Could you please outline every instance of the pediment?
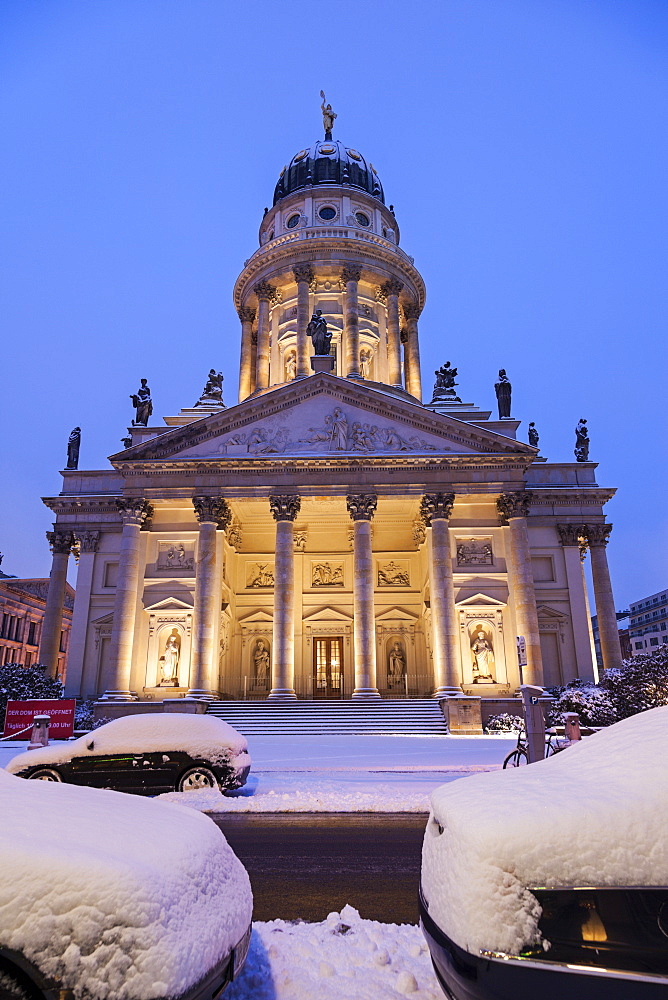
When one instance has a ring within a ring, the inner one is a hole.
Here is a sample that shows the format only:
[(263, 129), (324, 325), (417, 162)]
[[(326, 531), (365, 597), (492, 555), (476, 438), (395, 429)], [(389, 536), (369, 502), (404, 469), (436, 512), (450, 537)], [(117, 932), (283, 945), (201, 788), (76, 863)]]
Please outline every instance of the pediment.
[(537, 605), (537, 611), (538, 617), (544, 620), (551, 620), (563, 622), (568, 620), (568, 616), (565, 614), (545, 605)]
[(352, 616), (330, 607), (325, 607), (303, 618), (304, 624), (311, 624), (321, 622), (326, 622), (339, 621), (348, 624), (352, 623)]
[(485, 606), (502, 608), (505, 607), (505, 603), (482, 593), (479, 593), (455, 603), (457, 607), (475, 606), (476, 607)]
[(155, 460), (185, 460), (270, 459), (278, 455), (328, 457), (424, 454), (433, 456), (499, 454), (533, 457), (536, 452), (523, 443), (448, 415), (433, 412), (415, 402), (328, 374), (320, 374), (280, 386), (268, 392), (180, 427), (176, 427), (112, 457), (114, 465)]
[(193, 604), (186, 603), (174, 597), (169, 597), (155, 603), (145, 606), (144, 610), (148, 612), (183, 611), (193, 612)]
[(91, 621), (91, 625), (98, 627), (105, 626), (113, 624), (113, 612), (111, 612), (97, 619)]
[(409, 621), (413, 623), (417, 621), (417, 616), (410, 613), (401, 608), (396, 607), (385, 611), (379, 614), (375, 618), (376, 622), (382, 622), (387, 621), (391, 622), (404, 621)]
[(272, 616), (263, 610), (257, 610), (245, 616), (239, 616), (238, 620), (241, 624), (258, 623), (271, 624), (273, 620)]

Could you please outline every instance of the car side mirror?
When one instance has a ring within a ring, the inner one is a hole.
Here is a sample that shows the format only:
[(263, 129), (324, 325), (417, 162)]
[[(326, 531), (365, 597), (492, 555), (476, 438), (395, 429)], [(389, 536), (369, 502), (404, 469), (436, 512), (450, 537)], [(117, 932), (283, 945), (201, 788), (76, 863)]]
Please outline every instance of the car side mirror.
[(88, 750), (91, 751), (93, 750), (95, 745), (94, 740), (91, 740), (90, 742), (86, 744)]

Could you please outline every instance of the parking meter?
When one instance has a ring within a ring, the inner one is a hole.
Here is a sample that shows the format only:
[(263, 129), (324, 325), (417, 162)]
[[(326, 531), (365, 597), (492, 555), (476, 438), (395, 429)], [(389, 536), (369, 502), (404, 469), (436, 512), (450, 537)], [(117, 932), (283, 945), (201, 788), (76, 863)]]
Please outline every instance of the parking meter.
[(544, 759), (545, 753), (545, 723), (543, 709), (539, 700), (544, 694), (544, 689), (540, 686), (521, 684), (520, 689), (522, 698), (528, 749), (528, 757), (529, 763)]

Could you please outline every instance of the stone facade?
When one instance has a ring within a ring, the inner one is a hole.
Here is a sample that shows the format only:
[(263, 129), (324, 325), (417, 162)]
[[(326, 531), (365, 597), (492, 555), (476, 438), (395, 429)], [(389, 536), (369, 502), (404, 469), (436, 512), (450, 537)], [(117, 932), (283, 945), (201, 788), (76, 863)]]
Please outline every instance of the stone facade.
[[(18, 578), (6, 575), (0, 571), (0, 665), (12, 663), (30, 667), (40, 662), (39, 651), (50, 580), (39, 578)], [(55, 674), (63, 680), (66, 676), (68, 652), (74, 600), (74, 589), (66, 584), (60, 621), (60, 627), (57, 631), (57, 641)]]
[[(596, 485), (594, 463), (548, 463), (515, 437), (519, 421), (491, 419), (491, 413), (460, 401), (423, 406), (417, 325), (426, 290), (412, 259), (400, 247), (397, 223), (371, 179), (369, 190), (312, 182), (281, 196), (262, 220), (259, 246), (235, 283), (234, 298), (241, 324), (239, 403), (184, 410), (161, 426), (129, 428), (130, 447), (111, 457), (109, 471), (65, 471), (62, 493), (45, 501), (56, 515), (55, 532), (95, 536), (96, 543), (80, 554), (67, 693), (113, 699), (216, 696), (278, 699), (440, 695), (457, 691), (492, 699), (509, 696), (522, 680), (550, 684), (594, 676), (591, 633), (581, 557), (590, 550), (599, 616), (615, 615), (604, 548), (611, 527), (604, 523), (603, 505), (615, 492)], [(313, 371), (306, 325), (319, 308), (332, 332), (332, 372)], [(526, 637), (529, 662), (521, 679), (515, 650), (518, 633)], [(608, 641), (606, 667), (617, 665)], [(58, 563), (52, 604), (57, 607)]]

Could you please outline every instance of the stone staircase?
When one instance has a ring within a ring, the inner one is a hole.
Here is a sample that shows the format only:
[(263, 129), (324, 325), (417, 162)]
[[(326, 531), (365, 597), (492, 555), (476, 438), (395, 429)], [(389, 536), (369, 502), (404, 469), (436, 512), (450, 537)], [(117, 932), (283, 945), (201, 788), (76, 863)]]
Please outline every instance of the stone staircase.
[(266, 701), (214, 701), (209, 704), (207, 712), (224, 720), (247, 737), (257, 735), (315, 735), (319, 736), (408, 734), (413, 735), (447, 735), (447, 728), (437, 701), (432, 699), (369, 700), (337, 700), (278, 702)]

